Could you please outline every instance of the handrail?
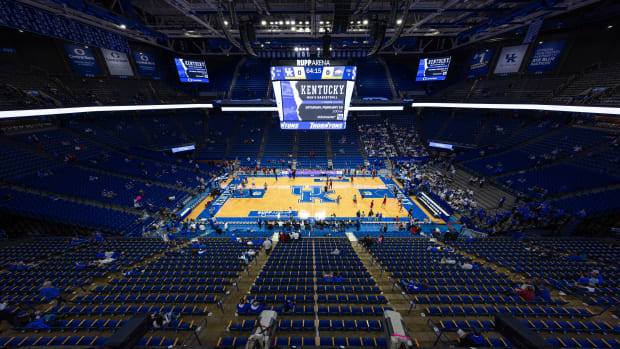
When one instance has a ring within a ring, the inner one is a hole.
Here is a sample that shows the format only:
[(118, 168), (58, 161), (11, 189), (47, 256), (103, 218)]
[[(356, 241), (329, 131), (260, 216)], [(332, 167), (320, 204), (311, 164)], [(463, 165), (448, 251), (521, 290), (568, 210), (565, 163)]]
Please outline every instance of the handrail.
[[(202, 345), (201, 341), (200, 341), (199, 337), (202, 332), (207, 326), (207, 318), (204, 318), (195, 329), (190, 332), (192, 332), (183, 342), (181, 346), (183, 347), (190, 346), (192, 346), (197, 341), (198, 345)], [(189, 343), (187, 342), (190, 341)]]
[(408, 308), (407, 314), (409, 314), (414, 310), (417, 308), (417, 304), (413, 298), (404, 290), (398, 281), (394, 281), (392, 285), (392, 290), (393, 292), (395, 288), (399, 288), (401, 291), (400, 293), (401, 295), (409, 305), (409, 310)]
[(431, 318), (427, 322), (428, 327), (430, 328), (432, 332), (436, 335), (436, 339), (434, 343), (433, 342), (433, 347), (436, 347), (439, 342), (441, 342), (444, 347), (451, 347), (455, 346), (455, 344), (440, 328)]

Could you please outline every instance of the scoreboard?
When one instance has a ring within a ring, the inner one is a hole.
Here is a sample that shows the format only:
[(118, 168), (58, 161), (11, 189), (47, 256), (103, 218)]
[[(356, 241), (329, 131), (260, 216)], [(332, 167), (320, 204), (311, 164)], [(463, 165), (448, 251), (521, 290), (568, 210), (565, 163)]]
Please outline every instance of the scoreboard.
[(181, 82), (187, 82), (208, 83), (209, 81), (205, 61), (197, 60), (191, 60), (179, 58), (175, 58), (175, 64), (177, 68), (178, 75)]
[(428, 58), (420, 59), (416, 77), (416, 81), (428, 81), (445, 80), (448, 72), (449, 64), (450, 66), (451, 57), (442, 57), (440, 58)]
[(313, 129), (318, 130), (345, 129), (347, 117), (357, 71), (355, 66), (322, 66), (296, 67), (275, 66), (271, 68), (271, 78), (279, 116), (281, 129)]

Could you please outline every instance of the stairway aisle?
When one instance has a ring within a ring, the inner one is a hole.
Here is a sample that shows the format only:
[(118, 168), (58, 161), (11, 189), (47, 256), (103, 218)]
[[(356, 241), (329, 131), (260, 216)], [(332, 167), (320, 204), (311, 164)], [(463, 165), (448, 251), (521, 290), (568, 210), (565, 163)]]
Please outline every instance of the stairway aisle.
[[(222, 305), (223, 312), (215, 306), (209, 310), (213, 313), (208, 319), (207, 329), (201, 333), (199, 338), (203, 346), (208, 347), (215, 347), (219, 338), (233, 336), (227, 331), (227, 327), (231, 321), (234, 323), (245, 319), (235, 316), (236, 310), (236, 306), (240, 298), (248, 295), (251, 287), (265, 264), (269, 258), (263, 249), (256, 255), (255, 261), (251, 262), (248, 271), (241, 272), (239, 277), (236, 281), (237, 287), (231, 286), (229, 291), (226, 295)], [(276, 248), (277, 242), (273, 241), (272, 251)]]
[(383, 295), (387, 298), (389, 302), (388, 306), (392, 307), (394, 311), (399, 312), (403, 318), (411, 335), (419, 341), (420, 345), (426, 345), (431, 346), (435, 338), (426, 325), (426, 318), (422, 315), (423, 307), (418, 307), (414, 309), (408, 314), (411, 305), (404, 297), (401, 293), (400, 288), (392, 288), (395, 280), (391, 278), (388, 272), (384, 272), (381, 265), (377, 262), (364, 246), (355, 238), (354, 233), (347, 233), (352, 246), (356, 253), (371, 275), (381, 289)]

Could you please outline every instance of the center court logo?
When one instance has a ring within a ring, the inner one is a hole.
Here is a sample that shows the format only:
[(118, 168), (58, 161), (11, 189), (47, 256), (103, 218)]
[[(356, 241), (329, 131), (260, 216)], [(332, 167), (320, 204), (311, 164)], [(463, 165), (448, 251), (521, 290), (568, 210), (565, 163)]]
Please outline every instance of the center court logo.
[(328, 190), (326, 193), (321, 186), (310, 186), (308, 190), (304, 190), (305, 186), (292, 186), (292, 194), (296, 196), (300, 196), (299, 203), (314, 203), (314, 199), (318, 199), (320, 203), (336, 203), (336, 199), (331, 199), (328, 195), (336, 193), (332, 190)]

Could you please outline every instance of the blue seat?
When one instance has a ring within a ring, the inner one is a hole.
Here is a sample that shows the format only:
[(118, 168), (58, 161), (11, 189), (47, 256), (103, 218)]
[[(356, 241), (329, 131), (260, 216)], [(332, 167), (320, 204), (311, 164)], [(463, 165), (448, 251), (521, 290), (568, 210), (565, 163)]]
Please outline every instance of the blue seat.
[(333, 338), (331, 337), (320, 337), (319, 342), (319, 346), (324, 347), (331, 347), (334, 345), (333, 342)]
[(357, 330), (356, 322), (353, 320), (345, 320), (344, 323), (344, 329), (348, 331), (349, 330)]
[(336, 337), (334, 338), (333, 339), (333, 345), (337, 347), (346, 347), (348, 346), (347, 342), (347, 338), (341, 337)]
[(362, 337), (361, 340), (364, 347), (375, 347), (376, 345), (375, 339), (374, 338)]
[(293, 320), (291, 325), (291, 329), (294, 331), (299, 331), (303, 330), (304, 325), (302, 320)]
[(292, 323), (291, 320), (280, 320), (279, 323), (279, 329), (283, 331), (291, 331), (292, 327)]
[(348, 338), (347, 339), (349, 348), (350, 347), (360, 347), (362, 346), (362, 342), (361, 338), (357, 337), (350, 337)]
[(367, 320), (355, 320), (356, 324), (356, 328), (359, 330), (367, 331), (370, 330), (369, 323)]

